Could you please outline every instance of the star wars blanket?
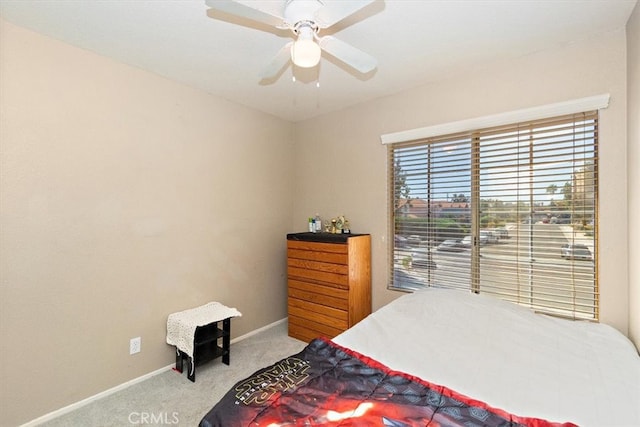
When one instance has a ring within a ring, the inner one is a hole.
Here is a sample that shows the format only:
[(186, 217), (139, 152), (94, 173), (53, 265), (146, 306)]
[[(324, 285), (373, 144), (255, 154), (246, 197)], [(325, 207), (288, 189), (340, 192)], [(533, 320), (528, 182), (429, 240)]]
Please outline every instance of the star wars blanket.
[(444, 387), (435, 385), (401, 372), (393, 371), (374, 360), (324, 339), (315, 339), (303, 351), (256, 372), (248, 378), (237, 383), (200, 422), (200, 427), (297, 426), (396, 426), (400, 427), (449, 426), (575, 426), (570, 423), (552, 423), (539, 419), (519, 417), (464, 396)]

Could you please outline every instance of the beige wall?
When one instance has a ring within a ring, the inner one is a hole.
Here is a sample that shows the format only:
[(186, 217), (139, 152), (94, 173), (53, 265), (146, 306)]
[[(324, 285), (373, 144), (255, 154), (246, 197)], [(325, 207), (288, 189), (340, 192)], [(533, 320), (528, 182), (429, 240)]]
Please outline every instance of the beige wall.
[[(285, 236), (292, 221), (292, 124), (58, 42), (0, 20), (0, 207), (0, 329), (1, 363), (0, 426), (22, 423), (173, 363), (175, 350), (165, 343), (167, 314), (215, 300), (238, 308), (244, 315), (232, 323), (232, 336), (238, 336), (286, 317)], [(142, 353), (128, 355), (129, 338), (142, 336)]]
[(629, 228), (629, 260), (634, 260), (629, 263), (629, 335), (640, 350), (640, 263), (637, 262), (640, 258), (640, 2), (635, 8), (627, 24), (627, 66), (628, 88), (628, 157), (627, 161), (628, 167), (628, 194), (629, 204), (628, 208)]
[(387, 290), (387, 172), (386, 151), (378, 138), (383, 134), (606, 93), (611, 93), (610, 107), (601, 112), (600, 137), (601, 204), (600, 255), (601, 319), (627, 334), (628, 327), (627, 229), (626, 122), (626, 46), (624, 29), (589, 40), (464, 72), (447, 80), (421, 87), (301, 123), (296, 125), (296, 178), (294, 220), (295, 228), (304, 229), (304, 218), (315, 211), (329, 217), (343, 212), (351, 220), (353, 231), (372, 233), (373, 279), (373, 304), (375, 309), (400, 295), (396, 292)]

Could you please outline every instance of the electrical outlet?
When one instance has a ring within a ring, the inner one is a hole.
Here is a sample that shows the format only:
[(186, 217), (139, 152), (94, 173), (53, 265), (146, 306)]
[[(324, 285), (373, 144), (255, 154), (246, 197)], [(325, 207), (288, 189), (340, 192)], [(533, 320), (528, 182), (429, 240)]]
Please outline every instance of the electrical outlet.
[(141, 352), (141, 337), (135, 337), (137, 338), (132, 338), (130, 341), (130, 355)]

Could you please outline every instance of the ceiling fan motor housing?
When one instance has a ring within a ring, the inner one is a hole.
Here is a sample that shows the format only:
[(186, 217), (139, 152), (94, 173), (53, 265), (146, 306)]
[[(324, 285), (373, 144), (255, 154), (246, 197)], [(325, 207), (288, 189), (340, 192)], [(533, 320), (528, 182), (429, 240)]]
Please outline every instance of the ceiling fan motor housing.
[(311, 24), (317, 32), (318, 26), (315, 21), (316, 12), (324, 5), (316, 0), (289, 0), (285, 6), (284, 15), (285, 21), (291, 24), (295, 33), (299, 26), (307, 25)]

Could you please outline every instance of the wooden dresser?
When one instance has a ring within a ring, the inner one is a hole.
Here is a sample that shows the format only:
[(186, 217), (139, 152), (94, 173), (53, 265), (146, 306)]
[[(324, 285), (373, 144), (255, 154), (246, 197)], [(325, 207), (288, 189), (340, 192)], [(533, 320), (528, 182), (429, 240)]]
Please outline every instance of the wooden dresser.
[(290, 336), (307, 342), (319, 336), (332, 338), (358, 322), (371, 313), (371, 235), (360, 234), (295, 233), (287, 235), (288, 289), (288, 330)]

